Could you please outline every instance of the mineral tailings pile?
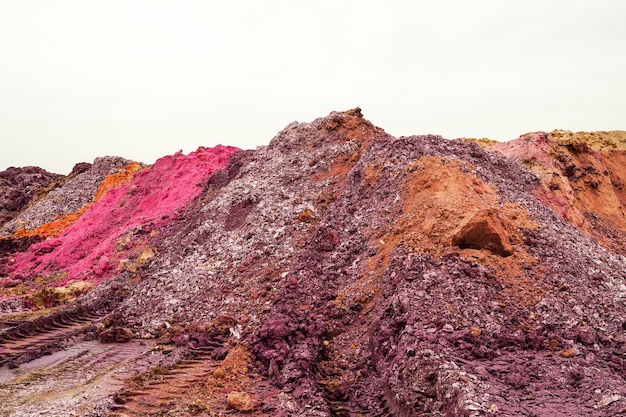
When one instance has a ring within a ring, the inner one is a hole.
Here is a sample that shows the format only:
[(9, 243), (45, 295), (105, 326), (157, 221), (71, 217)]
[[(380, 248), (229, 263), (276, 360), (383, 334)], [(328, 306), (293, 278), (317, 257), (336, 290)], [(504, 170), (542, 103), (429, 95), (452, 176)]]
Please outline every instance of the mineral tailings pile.
[(29, 167), (19, 168), (11, 167), (4, 171), (0, 172), (0, 225), (2, 225), (14, 217), (31, 202), (55, 187), (62, 180), (63, 176), (56, 174), (50, 173), (38, 167)]
[[(379, 416), (613, 416), (626, 410), (624, 359), (626, 332), (623, 182), (626, 178), (623, 133), (572, 134), (568, 132), (534, 133), (504, 144), (481, 143), (430, 136), (393, 137), (364, 119), (359, 108), (304, 123), (291, 123), (266, 146), (251, 152), (222, 147), (166, 157), (147, 167), (129, 163), (104, 179), (86, 209), (63, 231), (10, 256), (5, 272), (0, 333), (0, 367), (0, 409), (6, 416), (49, 415), (138, 415)], [(88, 380), (77, 370), (93, 372)], [(117, 365), (107, 365), (112, 354)]]
[[(8, 261), (9, 277), (12, 289), (5, 292), (31, 293), (35, 290), (46, 290), (50, 287), (57, 287), (76, 282), (98, 282), (109, 277), (135, 261), (143, 262), (147, 256), (153, 256), (148, 241), (156, 237), (159, 228), (166, 224), (189, 201), (202, 191), (203, 183), (212, 173), (225, 165), (229, 156), (236, 148), (219, 146), (212, 149), (201, 148), (189, 155), (177, 154), (159, 159), (153, 166), (145, 168), (139, 163), (117, 159), (96, 160), (94, 167), (70, 180), (57, 192), (51, 192), (30, 209), (19, 215), (17, 219), (26, 218), (17, 224), (30, 226), (30, 229), (19, 228), (4, 240), (35, 235), (46, 239), (29, 247), (26, 251), (17, 253)], [(108, 175), (97, 175), (109, 171), (106, 167), (118, 169)], [(87, 188), (88, 192), (70, 192)], [(30, 301), (27, 295), (23, 300)]]
[(550, 133), (540, 132), (525, 135), (516, 140), (490, 147), (489, 149), (516, 159), (523, 165), (541, 176), (542, 184), (534, 193), (537, 198), (570, 223), (592, 236), (602, 244), (622, 254), (626, 254), (626, 169), (626, 132), (619, 131), (607, 132), (584, 132), (554, 131)]
[(16, 216), (2, 226), (1, 234), (4, 238), (18, 231), (17, 236), (28, 236), (51, 237), (54, 233), (52, 225), (66, 225), (70, 218), (77, 217), (94, 199), (100, 187), (107, 176), (116, 172), (132, 162), (118, 157), (102, 157), (96, 159), (93, 164), (85, 163), (77, 164), (69, 175), (61, 181), (57, 181), (44, 193), (40, 193), (40, 198), (30, 204), (27, 208), (20, 210)]
[[(30, 204), (32, 204), (51, 190), (59, 186), (64, 181), (64, 176), (56, 174), (50, 173), (38, 167), (29, 167), (19, 168), (11, 167), (4, 171), (0, 172), (0, 228), (4, 229), (6, 223), (13, 219)], [(5, 254), (24, 249), (33, 243), (33, 239), (20, 237), (18, 238), (4, 239), (0, 239), (0, 274), (6, 274), (6, 263), (4, 259)]]

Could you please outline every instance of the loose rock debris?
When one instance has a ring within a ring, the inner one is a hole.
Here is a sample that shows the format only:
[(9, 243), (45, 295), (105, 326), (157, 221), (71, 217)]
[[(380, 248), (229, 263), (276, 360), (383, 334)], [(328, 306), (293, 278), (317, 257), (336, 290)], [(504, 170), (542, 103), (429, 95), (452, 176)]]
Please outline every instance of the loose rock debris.
[[(614, 416), (626, 413), (625, 359), (626, 233), (626, 134), (622, 132), (536, 132), (502, 144), (486, 141), (448, 140), (432, 135), (395, 138), (363, 118), (360, 108), (303, 123), (291, 123), (266, 146), (249, 152), (220, 146), (162, 158), (152, 166), (110, 157), (79, 165), (68, 178), (33, 168), (12, 168), (0, 174), (3, 195), (0, 246), (0, 416), (155, 416), (159, 415), (356, 416)], [(20, 192), (19, 202), (8, 204)]]

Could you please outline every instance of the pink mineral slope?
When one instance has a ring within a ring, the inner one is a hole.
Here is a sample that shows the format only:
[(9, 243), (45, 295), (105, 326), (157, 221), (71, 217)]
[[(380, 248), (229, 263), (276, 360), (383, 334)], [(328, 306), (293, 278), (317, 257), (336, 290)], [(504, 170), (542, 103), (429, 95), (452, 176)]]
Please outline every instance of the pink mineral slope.
[(27, 252), (15, 254), (13, 275), (27, 277), (57, 277), (56, 284), (61, 285), (73, 280), (91, 280), (97, 282), (104, 280), (116, 269), (121, 259), (127, 256), (140, 239), (125, 239), (134, 234), (158, 233), (158, 229), (173, 219), (179, 210), (202, 191), (204, 183), (212, 173), (224, 167), (232, 154), (238, 152), (238, 148), (219, 145), (213, 148), (201, 147), (196, 151), (184, 156), (181, 152), (157, 160), (153, 165), (137, 173), (131, 181), (109, 191), (99, 200), (90, 206), (83, 216), (59, 236), (31, 246)]

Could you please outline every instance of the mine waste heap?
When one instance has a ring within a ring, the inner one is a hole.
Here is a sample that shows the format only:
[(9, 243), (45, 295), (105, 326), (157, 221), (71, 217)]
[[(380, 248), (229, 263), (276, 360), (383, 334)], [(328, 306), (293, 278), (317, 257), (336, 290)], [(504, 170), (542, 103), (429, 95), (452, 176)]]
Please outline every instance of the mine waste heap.
[(253, 151), (221, 146), (166, 156), (149, 165), (110, 156), (78, 164), (69, 175), (53, 174), (37, 167), (10, 168), (0, 173), (0, 416), (359, 416), (613, 416), (626, 414), (626, 132), (532, 132), (505, 143), (464, 138), (451, 140), (436, 135), (393, 137), (363, 118), (358, 108), (305, 123), (291, 123), (266, 145)]

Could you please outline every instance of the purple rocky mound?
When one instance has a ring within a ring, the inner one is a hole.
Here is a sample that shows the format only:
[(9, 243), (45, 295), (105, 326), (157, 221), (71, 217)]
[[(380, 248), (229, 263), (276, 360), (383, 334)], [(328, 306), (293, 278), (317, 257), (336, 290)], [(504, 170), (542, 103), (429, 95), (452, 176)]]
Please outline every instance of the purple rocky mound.
[[(115, 240), (110, 260), (124, 254), (105, 276), (65, 280), (61, 264), (47, 263), (44, 275), (8, 267), (0, 270), (0, 414), (8, 416), (65, 415), (108, 416), (511, 416), (626, 416), (626, 278), (626, 134), (622, 132), (536, 132), (503, 144), (428, 135), (395, 138), (365, 119), (358, 108), (305, 123), (291, 123), (265, 146), (252, 151), (232, 151), (222, 168), (203, 176), (191, 201), (160, 219), (130, 224)], [(47, 213), (68, 212), (56, 195), (80, 193), (71, 181), (30, 168), (3, 172), (2, 194), (19, 193), (19, 203), (6, 196), (2, 206), (3, 224), (14, 226), (20, 217), (36, 228), (49, 219), (36, 215), (38, 206)], [(133, 213), (133, 196), (147, 192), (129, 182), (108, 192), (123, 193), (115, 213)], [(9, 226), (3, 256), (9, 266), (32, 242), (18, 249)], [(66, 247), (62, 236), (51, 250), (88, 260), (91, 254)], [(94, 191), (105, 178), (90, 168), (75, 176), (91, 174)], [(35, 243), (28, 252), (34, 266), (51, 252), (39, 254)], [(81, 205), (95, 193), (91, 191), (81, 198)], [(163, 181), (176, 181), (174, 171)]]

